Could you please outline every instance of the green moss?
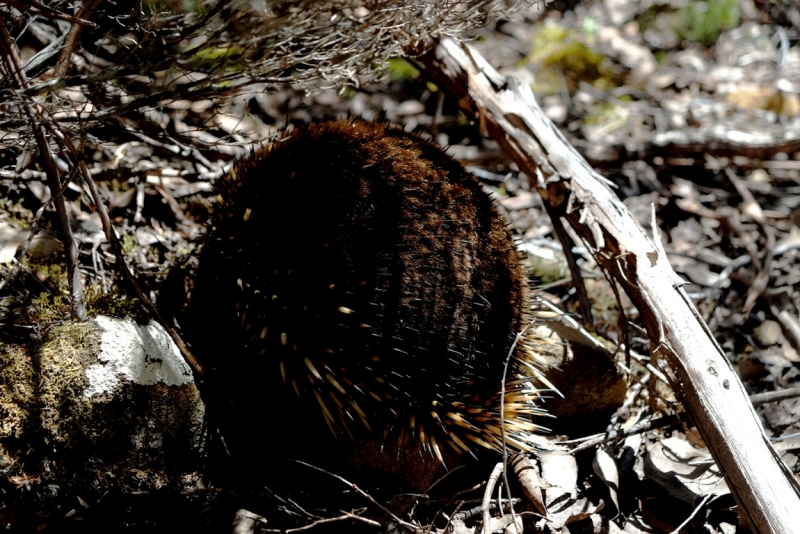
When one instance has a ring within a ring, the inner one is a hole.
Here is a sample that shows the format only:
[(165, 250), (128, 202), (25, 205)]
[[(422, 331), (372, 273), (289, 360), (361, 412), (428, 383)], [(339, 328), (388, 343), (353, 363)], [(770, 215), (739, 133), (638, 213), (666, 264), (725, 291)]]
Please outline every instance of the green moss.
[[(115, 288), (105, 294), (97, 284), (84, 288), (84, 296), (87, 312), (90, 316), (103, 315), (123, 318), (130, 317), (142, 322), (147, 318), (139, 300), (126, 294)], [(69, 319), (71, 311), (68, 298), (61, 295), (53, 295), (47, 292), (43, 292), (30, 300), (25, 313), (21, 318), (21, 323), (35, 325), (41, 327)]]
[(121, 247), (123, 254), (132, 254), (136, 250), (138, 246), (138, 242), (134, 235), (128, 234), (122, 235), (121, 243)]
[[(660, 29), (670, 28), (680, 39), (700, 43), (706, 46), (713, 45), (722, 31), (736, 27), (739, 23), (740, 15), (739, 0), (689, 0), (681, 9), (674, 9), (667, 4), (653, 5), (637, 17), (641, 34), (650, 29)], [(665, 56), (664, 52), (656, 54), (657, 61), (661, 62)]]
[(226, 47), (215, 47), (203, 48), (194, 53), (194, 57), (213, 64), (217, 64), (222, 61), (239, 57), (241, 54), (241, 50), (239, 47), (231, 45)]
[(661, 4), (655, 3), (635, 18), (638, 25), (640, 34), (642, 34), (649, 29), (657, 29), (659, 26), (659, 20), (663, 17), (671, 17), (676, 11), (667, 4)]
[(202, 2), (195, 0), (182, 0), (181, 2), (177, 2), (164, 0), (144, 0), (143, 5), (144, 11), (149, 14), (154, 15), (162, 13), (168, 13), (178, 10), (187, 12), (202, 13)]
[(199, 403), (199, 392), (193, 387), (123, 385), (112, 393), (85, 398), (84, 394), (89, 384), (87, 372), (103, 360), (98, 360), (101, 329), (95, 324), (66, 322), (45, 330), (45, 340), (38, 346), (16, 345), (0, 342), (0, 475), (0, 494), (8, 496), (10, 491), (26, 490), (25, 499), (44, 507), (60, 506), (65, 497), (105, 490), (113, 486), (125, 491), (147, 491), (177, 481), (185, 466), (195, 471), (197, 456), (187, 453), (189, 447), (198, 447), (200, 421), (197, 410), (184, 411), (183, 406), (193, 407)]
[(69, 449), (80, 455), (83, 446), (95, 447), (100, 440), (106, 440), (128, 430), (125, 422), (132, 414), (119, 413), (120, 404), (110, 406), (100, 400), (84, 399), (83, 394), (88, 384), (86, 369), (96, 361), (92, 355), (97, 353), (100, 337), (97, 329), (85, 323), (66, 322), (49, 331), (46, 342), (36, 349), (13, 345), (0, 345), (0, 440), (9, 445), (8, 438), (23, 444), (43, 443), (48, 450), (54, 445), (58, 451)]
[(31, 300), (23, 320), (26, 323), (40, 326), (63, 320), (70, 316), (70, 310), (69, 305), (65, 298), (60, 295), (53, 295), (47, 292), (43, 292)]
[(39, 373), (38, 380), (37, 402), (40, 406), (39, 423), (44, 433), (45, 443), (58, 442), (62, 443), (73, 442), (76, 446), (85, 436), (85, 423), (92, 420), (92, 403), (79, 400), (88, 383), (81, 359), (91, 352), (90, 345), (97, 343), (96, 336), (83, 324), (66, 323), (52, 330), (49, 341), (42, 346), (36, 355)]
[(535, 92), (547, 94), (557, 94), (561, 91), (562, 79), (566, 78), (570, 90), (574, 91), (582, 81), (603, 90), (607, 90), (622, 86), (626, 83), (623, 72), (614, 70), (613, 65), (604, 55), (594, 52), (591, 48), (594, 42), (594, 26), (590, 22), (584, 25), (583, 31), (564, 28), (555, 23), (548, 23), (537, 32), (531, 47), (531, 52), (523, 63), (538, 63)]
[[(18, 439), (23, 436), (34, 408), (34, 404), (36, 399), (34, 367), (23, 346), (0, 343), (0, 439), (13, 438)], [(0, 450), (0, 458), (5, 454)]]
[(540, 31), (536, 32), (532, 46), (533, 53), (538, 50), (545, 50), (552, 46), (557, 46), (557, 43), (565, 40), (570, 34), (569, 30), (557, 24), (546, 24)]
[(29, 257), (23, 260), (23, 264), (27, 266), (36, 276), (41, 281), (48, 281), (64, 293), (68, 292), (68, 280), (65, 267), (52, 258), (32, 259)]
[(95, 285), (87, 288), (84, 293), (88, 315), (101, 315), (125, 318), (129, 317), (139, 320), (145, 320), (144, 311), (138, 298), (132, 297), (115, 288), (105, 294), (100, 287)]

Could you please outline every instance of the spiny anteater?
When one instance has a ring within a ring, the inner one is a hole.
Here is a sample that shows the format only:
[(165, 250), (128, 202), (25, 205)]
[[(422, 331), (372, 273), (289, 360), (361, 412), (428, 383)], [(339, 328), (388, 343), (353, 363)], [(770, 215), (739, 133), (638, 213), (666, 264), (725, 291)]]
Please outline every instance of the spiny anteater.
[[(470, 174), (434, 144), (400, 129), (359, 119), (308, 124), (243, 160), (218, 186), (218, 207), (200, 260), (193, 307), (202, 310), (198, 350), (220, 374), (239, 410), (251, 409), (253, 424), (261, 424), (275, 411), (297, 418), (323, 418), (333, 433), (354, 436), (368, 434), (386, 442), (430, 451), (441, 460), (443, 445), (462, 452), (477, 446), (501, 448), (500, 386), (506, 357), (527, 319), (527, 287), (510, 231), (488, 195)], [(538, 428), (529, 418), (538, 413), (535, 350), (524, 336), (516, 348), (508, 371), (504, 404), (506, 442), (516, 449), (527, 449), (526, 435)], [(297, 405), (310, 401), (314, 412), (294, 416)]]

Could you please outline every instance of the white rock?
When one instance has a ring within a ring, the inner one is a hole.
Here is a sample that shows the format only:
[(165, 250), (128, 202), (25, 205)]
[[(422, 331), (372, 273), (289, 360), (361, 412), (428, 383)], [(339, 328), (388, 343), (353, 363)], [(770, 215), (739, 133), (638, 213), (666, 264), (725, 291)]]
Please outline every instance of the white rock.
[(142, 385), (154, 385), (158, 383), (174, 386), (180, 386), (194, 381), (191, 370), (164, 329), (153, 320), (146, 326), (137, 325), (132, 319), (117, 319), (101, 316), (95, 319), (96, 324), (102, 328), (101, 347), (98, 356), (99, 363), (90, 365), (85, 372), (90, 384), (83, 393), (86, 398), (113, 392), (123, 380)]

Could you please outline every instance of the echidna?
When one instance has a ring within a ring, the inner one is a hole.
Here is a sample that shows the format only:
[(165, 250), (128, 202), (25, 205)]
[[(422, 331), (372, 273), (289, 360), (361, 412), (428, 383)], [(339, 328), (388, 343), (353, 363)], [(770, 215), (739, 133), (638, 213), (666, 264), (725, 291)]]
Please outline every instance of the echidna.
[[(320, 418), (336, 435), (370, 435), (386, 442), (427, 450), (441, 460), (443, 445), (465, 452), (475, 447), (501, 448), (500, 387), (507, 355), (514, 345), (504, 399), (505, 441), (515, 449), (527, 449), (526, 435), (537, 428), (530, 417), (538, 414), (535, 353), (526, 339), (513, 343), (527, 322), (527, 284), (511, 234), (497, 208), (473, 176), (438, 147), (420, 137), (385, 124), (353, 119), (309, 124), (243, 160), (218, 186), (218, 204), (208, 239), (201, 254), (193, 307), (203, 310), (198, 351), (219, 373), (238, 409), (250, 409), (255, 425), (278, 411), (290, 418)], [(297, 407), (311, 404), (313, 413), (296, 414)]]

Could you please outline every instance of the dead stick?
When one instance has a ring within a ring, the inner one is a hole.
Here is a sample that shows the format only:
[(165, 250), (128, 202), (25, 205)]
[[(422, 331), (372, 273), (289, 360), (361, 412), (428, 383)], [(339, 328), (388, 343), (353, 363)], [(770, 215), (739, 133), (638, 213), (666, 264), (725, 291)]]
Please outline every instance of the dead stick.
[(64, 45), (57, 63), (54, 69), (53, 78), (60, 79), (66, 75), (71, 63), (71, 57), (79, 43), (79, 39), (86, 25), (78, 23), (77, 20), (85, 21), (89, 19), (96, 9), (101, 4), (102, 0), (87, 0), (86, 4), (81, 7), (77, 13), (77, 19), (72, 25), (66, 37)]
[(23, 1), (15, 0), (3, 0), (0, 3), (12, 6), (22, 11), (28, 12), (49, 19), (62, 20), (70, 23), (93, 27), (97, 26), (96, 24), (86, 20), (83, 20), (77, 17), (69, 15), (33, 0), (27, 0)]
[[(28, 102), (23, 100), (21, 104), (24, 109), (30, 123), (41, 156), (40, 160), (47, 177), (48, 187), (53, 198), (57, 217), (57, 224), (64, 246), (71, 300), (71, 316), (78, 321), (85, 321), (87, 317), (80, 272), (77, 266), (78, 246), (70, 227), (69, 220), (63, 195), (59, 194), (62, 186), (42, 123), (43, 118), (39, 116)], [(4, 17), (0, 11), (0, 46), (3, 62), (5, 66), (9, 85), (17, 89), (23, 89), (28, 83), (15, 45), (8, 31)]]

